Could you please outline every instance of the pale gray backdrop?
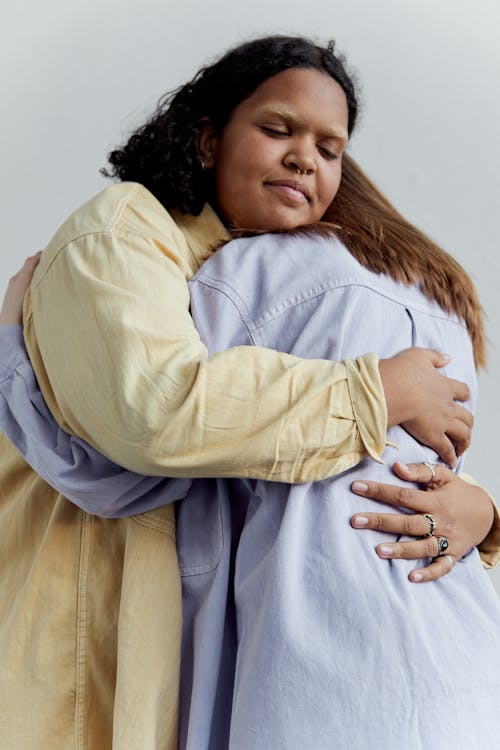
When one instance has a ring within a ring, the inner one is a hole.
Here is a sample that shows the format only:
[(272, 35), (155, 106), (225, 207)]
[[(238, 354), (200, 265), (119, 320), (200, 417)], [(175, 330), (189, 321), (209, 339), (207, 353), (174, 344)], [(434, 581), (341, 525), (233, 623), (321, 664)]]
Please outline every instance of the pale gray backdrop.
[[(97, 170), (105, 164), (105, 154), (150, 112), (160, 94), (188, 79), (203, 62), (209, 61), (230, 45), (254, 34), (283, 32), (310, 35), (324, 41), (335, 37), (362, 82), (363, 116), (351, 146), (352, 153), (403, 213), (459, 258), (477, 284), (489, 320), (490, 360), (488, 373), (482, 376), (475, 442), (467, 466), (500, 499), (499, 462), (494, 429), (499, 420), (500, 236), (499, 222), (500, 114), (500, 46), (498, 42), (500, 6), (496, 0), (310, 0), (304, 4), (266, 0), (214, 0), (206, 3), (186, 0), (28, 0), (3, 7), (0, 35), (2, 136), (0, 146), (3, 179), (1, 184), (0, 293), (25, 256), (42, 247), (68, 213), (105, 185)], [(500, 592), (499, 570), (491, 575)]]

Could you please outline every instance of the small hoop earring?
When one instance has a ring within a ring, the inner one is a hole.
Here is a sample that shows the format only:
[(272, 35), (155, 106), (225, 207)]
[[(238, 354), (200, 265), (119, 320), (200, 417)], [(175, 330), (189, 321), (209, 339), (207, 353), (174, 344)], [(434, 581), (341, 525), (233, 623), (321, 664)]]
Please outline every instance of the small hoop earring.
[(203, 171), (207, 170), (206, 169), (206, 162), (202, 159), (200, 159), (200, 164)]

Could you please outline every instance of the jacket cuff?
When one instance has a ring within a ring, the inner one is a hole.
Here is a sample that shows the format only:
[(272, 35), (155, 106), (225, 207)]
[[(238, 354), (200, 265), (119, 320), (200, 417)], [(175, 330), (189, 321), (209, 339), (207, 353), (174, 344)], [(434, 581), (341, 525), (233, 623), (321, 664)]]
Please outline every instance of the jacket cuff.
[(387, 423), (388, 419), (386, 402), (378, 364), (379, 358), (378, 354), (370, 353), (353, 360), (345, 360), (347, 383), (353, 411), (361, 440), (366, 451), (376, 462), (383, 463), (381, 457), (386, 444)]

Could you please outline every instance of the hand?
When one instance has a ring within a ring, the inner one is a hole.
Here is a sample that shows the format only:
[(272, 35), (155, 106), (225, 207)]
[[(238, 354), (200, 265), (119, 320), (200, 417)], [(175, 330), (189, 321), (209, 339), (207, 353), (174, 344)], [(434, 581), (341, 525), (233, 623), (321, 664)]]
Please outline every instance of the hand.
[(379, 366), (387, 404), (389, 426), (399, 424), (421, 443), (430, 447), (436, 451), (444, 462), (452, 467), (456, 465), (457, 456), (462, 455), (470, 444), (473, 421), (471, 413), (456, 402), (470, 400), (470, 391), (465, 383), (448, 378), (437, 371), (448, 363), (450, 357), (433, 350), (418, 348), (410, 348), (392, 358), (380, 361)]
[[(435, 580), (450, 572), (456, 562), (472, 547), (480, 543), (490, 531), (494, 517), (493, 506), (487, 493), (480, 488), (470, 485), (441, 464), (435, 465), (435, 476), (431, 478), (431, 470), (426, 464), (405, 464), (395, 463), (393, 469), (396, 475), (402, 479), (427, 485), (427, 491), (400, 486), (361, 480), (353, 483), (352, 490), (357, 494), (414, 511), (413, 514), (360, 513), (353, 516), (350, 522), (354, 528), (373, 529), (399, 535), (426, 537), (413, 541), (381, 544), (376, 547), (377, 554), (384, 559), (409, 559), (436, 558), (424, 568), (414, 568), (409, 575), (410, 582), (422, 582)], [(449, 546), (444, 555), (438, 557), (438, 535), (448, 538)], [(424, 517), (425, 512), (431, 514), (437, 523), (433, 536), (425, 536), (430, 530), (429, 520)]]
[(25, 294), (31, 283), (35, 269), (40, 260), (41, 254), (40, 251), (26, 260), (19, 272), (10, 279), (0, 312), (0, 325), (11, 325), (22, 324), (23, 302)]

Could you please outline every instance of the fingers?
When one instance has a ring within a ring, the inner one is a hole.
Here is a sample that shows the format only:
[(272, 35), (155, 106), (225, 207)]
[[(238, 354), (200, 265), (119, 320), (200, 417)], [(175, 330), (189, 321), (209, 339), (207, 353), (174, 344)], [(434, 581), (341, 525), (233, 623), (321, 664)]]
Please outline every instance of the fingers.
[[(409, 560), (431, 558), (432, 562), (426, 566), (413, 569), (408, 576), (410, 582), (419, 583), (436, 580), (450, 572), (457, 558), (451, 553), (439, 556), (439, 544), (436, 536), (427, 536), (422, 538), (411, 541), (396, 542), (379, 544), (375, 549), (377, 554), (381, 559), (392, 560), (405, 559)], [(429, 532), (429, 523), (423, 515), (406, 515), (367, 513), (358, 513), (351, 520), (352, 526), (356, 528), (373, 529), (389, 533), (413, 536), (423, 536)], [(423, 465), (413, 465), (418, 468)], [(443, 471), (449, 471), (444, 466)]]
[(382, 543), (375, 548), (378, 556), (384, 559), (411, 559), (434, 558), (438, 556), (439, 550), (439, 545), (436, 536), (430, 536), (423, 539), (413, 541), (409, 541), (390, 543)]
[(33, 255), (28, 257), (25, 261), (23, 265), (17, 275), (20, 276), (28, 276), (30, 281), (35, 269), (39, 262), (41, 257), (41, 250)]
[[(413, 569), (408, 576), (410, 582), (418, 583), (436, 580), (450, 572), (459, 556), (470, 547), (469, 543), (462, 545), (459, 538), (451, 540), (447, 537), (452, 529), (446, 515), (442, 516), (442, 493), (449, 492), (456, 493), (456, 483), (461, 482), (454, 473), (442, 464), (427, 465), (423, 463), (405, 464), (397, 462), (393, 466), (394, 473), (403, 480), (424, 484), (436, 493), (363, 480), (352, 483), (352, 490), (357, 494), (415, 511), (409, 514), (369, 512), (357, 513), (351, 518), (351, 525), (357, 529), (371, 529), (398, 536), (419, 537), (413, 540), (383, 542), (376, 547), (376, 553), (382, 559), (396, 560), (401, 559), (413, 560), (429, 558), (433, 560), (427, 565)], [(463, 550), (457, 554), (448, 552), (443, 554), (445, 547), (440, 541), (447, 541), (454, 550)], [(425, 514), (432, 514), (431, 518), (426, 518)]]
[(419, 537), (424, 536), (429, 532), (430, 524), (423, 514), (413, 514), (409, 515), (401, 514), (360, 513), (353, 516), (351, 520), (352, 526), (356, 528), (372, 529), (394, 534)]
[(431, 363), (437, 368), (441, 368), (445, 366), (450, 362), (451, 358), (449, 354), (443, 353), (433, 349), (427, 350), (429, 351)]
[(455, 417), (447, 430), (447, 436), (453, 441), (457, 456), (461, 456), (467, 449), (470, 445), (472, 436), (472, 430), (474, 422), (473, 416), (468, 410), (457, 403), (455, 406)]
[(457, 456), (461, 456), (467, 449), (470, 445), (472, 436), (472, 430), (459, 419), (455, 419), (450, 425), (448, 429), (447, 435), (453, 442), (455, 450)]
[(354, 482), (351, 486), (352, 491), (357, 494), (384, 502), (390, 505), (411, 509), (417, 512), (424, 513), (429, 510), (429, 495), (423, 491), (401, 486), (385, 484), (376, 482), (363, 480)]
[(41, 252), (38, 252), (32, 256), (29, 256), (25, 261), (23, 265), (19, 270), (10, 280), (10, 285), (16, 288), (19, 294), (27, 290), (31, 282), (35, 270), (41, 258)]
[(455, 404), (455, 418), (463, 422), (468, 428), (472, 430), (474, 423), (474, 418), (469, 410), (459, 405), (460, 404)]
[(457, 460), (457, 454), (454, 446), (447, 434), (442, 434), (433, 442), (432, 447), (438, 454), (443, 461), (449, 466), (453, 468), (456, 466)]
[(10, 280), (0, 310), (0, 325), (14, 325), (22, 323), (22, 315), (23, 301), (25, 294), (31, 283), (35, 269), (39, 262), (41, 253), (37, 253), (27, 259), (20, 270)]
[(422, 583), (430, 581), (434, 581), (447, 574), (452, 570), (456, 561), (455, 556), (451, 554), (447, 554), (442, 556), (435, 558), (432, 563), (423, 568), (417, 568), (411, 571), (408, 577), (411, 582), (418, 583)]
[(448, 379), (452, 390), (452, 394), (453, 400), (465, 402), (470, 400), (471, 396), (470, 390), (466, 384), (460, 381)]
[[(470, 400), (471, 396), (470, 390), (466, 384), (460, 381), (448, 378), (453, 400), (458, 401), (466, 401)], [(439, 352), (431, 349), (429, 351), (431, 363), (437, 368), (441, 368), (449, 364), (451, 358), (449, 354)]]
[(440, 486), (456, 478), (456, 474), (442, 464), (433, 464), (434, 472), (434, 476), (429, 466), (424, 463), (420, 463), (404, 464), (396, 461), (392, 467), (395, 474), (402, 479), (420, 484), (425, 484), (431, 488)]

